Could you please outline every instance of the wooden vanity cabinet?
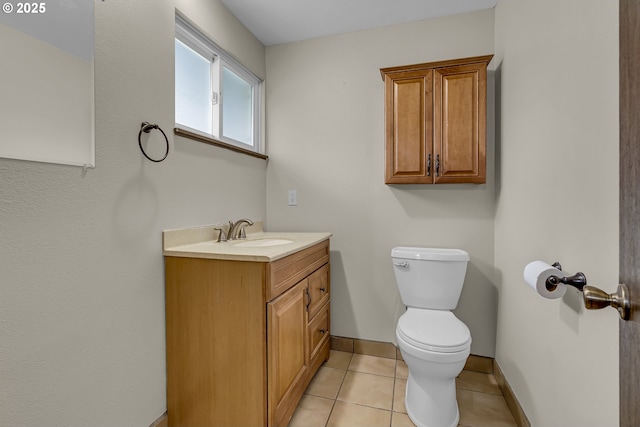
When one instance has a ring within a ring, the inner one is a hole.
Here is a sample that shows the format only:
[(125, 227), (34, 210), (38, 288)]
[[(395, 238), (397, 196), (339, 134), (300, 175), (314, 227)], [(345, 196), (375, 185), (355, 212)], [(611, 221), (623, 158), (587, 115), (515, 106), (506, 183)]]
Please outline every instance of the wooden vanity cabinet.
[(330, 292), (329, 239), (273, 262), (235, 261), (165, 256), (166, 292), (167, 383), (168, 426), (270, 426), (283, 426), (287, 425), (306, 387), (319, 367), (329, 356), (329, 298)]
[(486, 183), (486, 90), (487, 66), (493, 55), (489, 55), (463, 59), (386, 68), (380, 69), (385, 85), (385, 184)]

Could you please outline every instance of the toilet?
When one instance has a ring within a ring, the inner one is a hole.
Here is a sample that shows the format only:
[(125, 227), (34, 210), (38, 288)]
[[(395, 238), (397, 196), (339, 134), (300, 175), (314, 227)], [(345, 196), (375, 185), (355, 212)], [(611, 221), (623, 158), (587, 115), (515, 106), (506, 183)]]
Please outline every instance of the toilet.
[(402, 300), (407, 309), (398, 321), (396, 331), (397, 342), (409, 372), (406, 389), (405, 404), (408, 416), (417, 427), (456, 427), (460, 418), (456, 397), (455, 379), (462, 370), (470, 353), (471, 337), (468, 327), (451, 312), (457, 306), (462, 289), (469, 257), (468, 253), (459, 249), (424, 248), (412, 247), (395, 247), (391, 252), (396, 280)]

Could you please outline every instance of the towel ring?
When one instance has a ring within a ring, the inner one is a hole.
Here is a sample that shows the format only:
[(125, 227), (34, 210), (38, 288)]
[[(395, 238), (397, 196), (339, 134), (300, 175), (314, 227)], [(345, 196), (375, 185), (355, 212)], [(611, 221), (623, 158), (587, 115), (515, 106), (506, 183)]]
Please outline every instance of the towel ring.
[[(169, 144), (168, 139), (166, 135), (162, 129), (156, 124), (151, 124), (148, 122), (142, 122), (140, 130), (138, 136), (139, 146), (144, 156), (149, 160), (156, 163), (165, 160), (168, 155), (169, 151)], [(141, 136), (142, 132), (146, 133), (150, 133), (152, 129), (156, 129), (160, 131), (164, 137), (166, 144), (166, 151), (164, 156), (160, 159), (154, 159), (148, 156), (143, 147), (141, 140)]]

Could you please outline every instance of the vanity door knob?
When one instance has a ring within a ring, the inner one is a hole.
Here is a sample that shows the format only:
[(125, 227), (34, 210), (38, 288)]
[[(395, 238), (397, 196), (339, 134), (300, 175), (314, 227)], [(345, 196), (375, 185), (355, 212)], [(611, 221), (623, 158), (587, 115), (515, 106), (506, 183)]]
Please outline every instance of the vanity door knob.
[(323, 287), (322, 287), (318, 289), (322, 292), (325, 292), (327, 290)]
[(325, 329), (320, 329), (319, 331), (323, 334), (324, 334), (328, 331)]

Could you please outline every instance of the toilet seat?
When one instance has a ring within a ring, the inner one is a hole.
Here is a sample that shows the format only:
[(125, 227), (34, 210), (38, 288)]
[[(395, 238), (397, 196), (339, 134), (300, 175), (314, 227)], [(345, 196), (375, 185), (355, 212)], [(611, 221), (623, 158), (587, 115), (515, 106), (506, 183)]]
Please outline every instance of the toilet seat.
[(399, 337), (414, 347), (432, 352), (441, 353), (454, 353), (463, 351), (469, 348), (471, 343), (471, 335), (468, 327), (451, 312), (446, 310), (435, 310), (408, 308), (406, 313), (401, 316), (398, 322), (396, 330)]

